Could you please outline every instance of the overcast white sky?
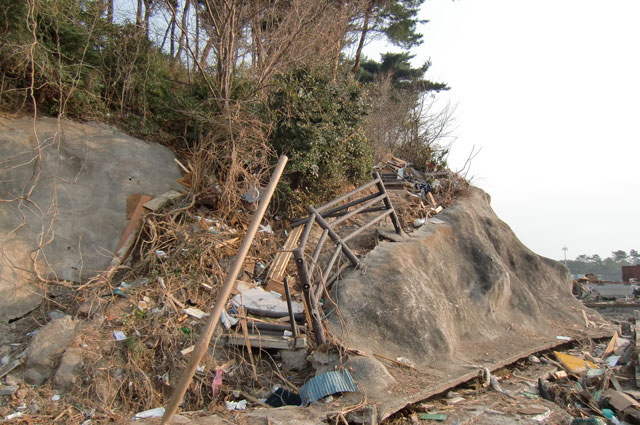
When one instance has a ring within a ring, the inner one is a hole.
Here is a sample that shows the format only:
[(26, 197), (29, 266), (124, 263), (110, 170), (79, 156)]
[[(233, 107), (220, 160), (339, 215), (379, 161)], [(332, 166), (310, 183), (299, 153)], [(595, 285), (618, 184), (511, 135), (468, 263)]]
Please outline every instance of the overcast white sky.
[[(640, 107), (639, 0), (456, 0), (427, 0), (420, 16), (431, 21), (420, 28), (425, 42), (413, 50), (418, 64), (430, 57), (433, 63), (427, 78), (448, 83), (453, 88), (445, 96), (457, 105), (457, 137), (450, 160), (451, 168), (461, 167), (472, 146), (482, 149), (470, 167), (473, 182), (491, 194), (494, 211), (512, 228), (523, 243), (539, 254), (556, 259), (563, 258), (562, 246), (568, 246), (568, 259), (583, 254), (609, 256), (613, 250), (640, 249)], [(366, 52), (375, 58), (374, 50), (386, 49), (374, 42)]]

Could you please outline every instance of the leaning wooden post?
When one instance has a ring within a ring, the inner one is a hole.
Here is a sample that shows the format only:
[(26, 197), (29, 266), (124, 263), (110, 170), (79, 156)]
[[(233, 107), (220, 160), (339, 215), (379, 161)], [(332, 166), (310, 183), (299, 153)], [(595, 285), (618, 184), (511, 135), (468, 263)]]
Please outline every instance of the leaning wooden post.
[(256, 233), (287, 162), (288, 158), (282, 155), (279, 159), (270, 181), (262, 196), (261, 200), (255, 213), (242, 243), (235, 257), (234, 261), (219, 293), (218, 297), (200, 337), (197, 342), (184, 372), (167, 405), (161, 423), (163, 425), (167, 424), (176, 412), (191, 381), (198, 365), (204, 356), (208, 347), (214, 331), (231, 292), (237, 275), (238, 275)]

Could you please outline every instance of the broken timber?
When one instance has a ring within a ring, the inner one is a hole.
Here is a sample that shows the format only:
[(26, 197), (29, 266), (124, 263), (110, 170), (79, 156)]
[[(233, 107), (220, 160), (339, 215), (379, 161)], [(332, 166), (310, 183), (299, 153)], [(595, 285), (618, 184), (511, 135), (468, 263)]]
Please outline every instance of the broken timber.
[(249, 334), (248, 336), (240, 335), (227, 335), (227, 343), (232, 345), (243, 346), (247, 344), (254, 348), (265, 349), (295, 349), (306, 348), (306, 337), (302, 335), (297, 337), (287, 337), (286, 339), (281, 335), (263, 334)]
[(291, 257), (292, 252), (301, 236), (303, 228), (301, 226), (296, 228), (289, 234), (282, 251), (277, 253), (269, 270), (266, 279), (267, 284), (265, 289), (268, 291), (275, 291), (283, 295), (284, 295), (284, 289), (283, 278), (285, 274), (287, 265)]

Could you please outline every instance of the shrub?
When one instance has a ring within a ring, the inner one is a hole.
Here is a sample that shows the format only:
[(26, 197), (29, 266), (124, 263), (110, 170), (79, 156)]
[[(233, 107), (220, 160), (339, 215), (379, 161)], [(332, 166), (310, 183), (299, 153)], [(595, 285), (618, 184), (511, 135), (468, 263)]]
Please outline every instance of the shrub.
[(277, 153), (289, 155), (289, 162), (281, 183), (278, 198), (287, 216), (296, 213), (296, 206), (300, 208), (311, 203), (320, 203), (334, 197), (347, 184), (357, 184), (370, 177), (373, 157), (371, 146), (364, 133), (364, 121), (368, 107), (361, 85), (348, 78), (337, 82), (331, 82), (330, 73), (312, 72), (302, 69), (298, 69), (277, 78), (275, 91), (270, 100), (267, 113), (273, 129), (269, 140)]

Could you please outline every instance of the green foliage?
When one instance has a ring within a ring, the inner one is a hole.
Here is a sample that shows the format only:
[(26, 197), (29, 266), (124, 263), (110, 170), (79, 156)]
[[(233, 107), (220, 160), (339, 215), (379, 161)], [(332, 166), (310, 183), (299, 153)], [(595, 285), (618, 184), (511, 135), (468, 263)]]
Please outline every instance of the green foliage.
[(424, 75), (431, 66), (430, 60), (418, 68), (414, 68), (409, 61), (416, 55), (411, 55), (406, 52), (401, 53), (385, 53), (381, 55), (381, 62), (369, 59), (365, 59), (362, 63), (356, 74), (356, 78), (363, 83), (367, 83), (372, 82), (381, 77), (390, 76), (393, 87), (399, 90), (407, 90), (420, 93), (431, 91), (437, 92), (450, 89), (445, 83), (434, 82), (423, 79)]
[(52, 115), (65, 115), (73, 118), (102, 120), (117, 124), (132, 134), (170, 143), (179, 148), (192, 146), (199, 137), (201, 122), (192, 112), (197, 109), (201, 117), (215, 112), (201, 78), (192, 78), (190, 84), (187, 71), (150, 42), (139, 28), (131, 24), (110, 24), (102, 14), (103, 2), (94, 0), (35, 0), (32, 14), (28, 2), (13, 2), (0, 6), (0, 36), (5, 42), (0, 45), (0, 73), (3, 83), (0, 93), (0, 108), (14, 112), (31, 110), (31, 87), (38, 108)]
[[(348, 79), (333, 83), (327, 73), (313, 72), (299, 69), (277, 78), (277, 88), (268, 106), (268, 118), (274, 124), (270, 140), (277, 153), (289, 155), (289, 162), (281, 186), (279, 199), (290, 205), (304, 206), (310, 203), (320, 203), (334, 197), (347, 183), (356, 184), (368, 178), (372, 165), (372, 152), (369, 141), (365, 138), (363, 126), (368, 107), (361, 85)], [(296, 211), (284, 211), (290, 215)]]
[(417, 19), (420, 7), (424, 2), (424, 0), (395, 0), (393, 1), (375, 1), (377, 7), (374, 12), (382, 32), (391, 43), (406, 49), (420, 45), (422, 42), (422, 34), (416, 32), (418, 23), (426, 23), (427, 21)]

